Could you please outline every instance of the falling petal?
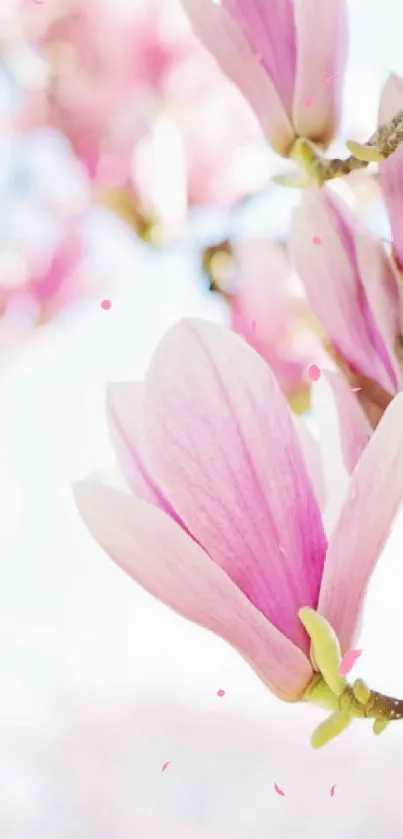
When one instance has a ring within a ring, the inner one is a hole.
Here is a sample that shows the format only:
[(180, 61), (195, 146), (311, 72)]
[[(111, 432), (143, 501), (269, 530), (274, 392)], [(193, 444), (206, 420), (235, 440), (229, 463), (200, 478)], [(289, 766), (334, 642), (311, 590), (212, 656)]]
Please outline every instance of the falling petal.
[(362, 650), (351, 650), (344, 655), (339, 667), (339, 674), (342, 676), (347, 676), (350, 672), (354, 666), (355, 662), (362, 654)]

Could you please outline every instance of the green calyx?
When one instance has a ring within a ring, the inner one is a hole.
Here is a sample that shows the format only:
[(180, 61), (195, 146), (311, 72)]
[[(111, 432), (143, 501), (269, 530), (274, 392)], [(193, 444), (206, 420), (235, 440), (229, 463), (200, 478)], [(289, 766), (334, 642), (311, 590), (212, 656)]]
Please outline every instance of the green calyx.
[(331, 715), (315, 729), (311, 741), (313, 748), (320, 748), (346, 729), (354, 718), (370, 718), (374, 719), (373, 732), (379, 735), (391, 720), (403, 718), (403, 702), (382, 695), (369, 689), (365, 682), (357, 678), (353, 685), (349, 685), (344, 677), (340, 676), (339, 669), (341, 662), (340, 646), (337, 637), (329, 623), (320, 615), (308, 606), (299, 610), (299, 616), (312, 642), (311, 656), (316, 673), (303, 695), (303, 700), (332, 711)]
[(350, 156), (343, 160), (338, 158), (326, 159), (322, 154), (318, 146), (308, 139), (303, 137), (298, 137), (292, 146), (289, 158), (297, 163), (303, 173), (286, 176), (278, 176), (272, 179), (276, 184), (297, 188), (306, 188), (314, 184), (322, 186), (329, 180), (347, 175), (355, 171), (366, 168), (372, 162), (378, 162), (387, 158), (397, 150), (403, 141), (403, 110), (397, 113), (389, 122), (380, 125), (365, 144), (352, 141), (346, 143)]

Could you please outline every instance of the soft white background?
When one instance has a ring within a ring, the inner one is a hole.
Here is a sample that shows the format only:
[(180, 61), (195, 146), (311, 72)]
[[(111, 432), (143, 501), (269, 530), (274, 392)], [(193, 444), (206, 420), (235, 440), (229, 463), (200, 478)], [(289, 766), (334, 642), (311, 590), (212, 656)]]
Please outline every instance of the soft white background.
[[(361, 723), (322, 753), (311, 753), (307, 740), (321, 712), (284, 706), (273, 699), (239, 657), (219, 640), (180, 619), (153, 600), (120, 572), (88, 536), (72, 504), (71, 483), (91, 470), (114, 464), (103, 415), (104, 382), (142, 377), (159, 336), (180, 317), (192, 315), (222, 320), (223, 310), (205, 293), (191, 242), (203, 233), (197, 220), (189, 233), (189, 248), (156, 255), (133, 242), (120, 226), (99, 214), (88, 228), (94, 262), (89, 271), (101, 265), (111, 286), (81, 309), (62, 319), (10, 359), (4, 359), (0, 375), (0, 458), (5, 466), (0, 488), (1, 574), (0, 603), (0, 836), (5, 839), (122, 839), (213, 837), (224, 839), (265, 839), (272, 836), (400, 836), (403, 832), (403, 811), (395, 778), (403, 752), (403, 731), (392, 725), (379, 740)], [(393, 0), (351, 0), (351, 66), (346, 88), (347, 123), (365, 136), (373, 130), (379, 89), (391, 68), (403, 74), (401, 9)], [(359, 646), (364, 653), (354, 669), (375, 688), (403, 697), (402, 532), (397, 526), (371, 584)], [(287, 235), (288, 213), (299, 196), (279, 191), (256, 220), (271, 235)], [(240, 231), (256, 223), (252, 214), (241, 222)], [(113, 299), (109, 312), (99, 306), (103, 296)], [(283, 798), (273, 792), (274, 781), (287, 793)], [(208, 224), (224, 223), (219, 212)], [(386, 231), (377, 215), (370, 221)], [(338, 784), (333, 799), (329, 794), (331, 784)], [(0, 210), (7, 214), (5, 193)]]

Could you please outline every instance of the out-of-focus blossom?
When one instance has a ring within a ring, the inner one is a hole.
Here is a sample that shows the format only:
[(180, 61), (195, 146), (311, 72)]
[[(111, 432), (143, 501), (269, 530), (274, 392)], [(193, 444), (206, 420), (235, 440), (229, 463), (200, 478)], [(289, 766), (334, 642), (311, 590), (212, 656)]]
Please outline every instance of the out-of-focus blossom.
[(35, 313), (34, 320), (40, 323), (48, 320), (70, 303), (85, 295), (85, 286), (76, 280), (77, 274), (85, 253), (83, 239), (78, 226), (72, 223), (63, 233), (61, 239), (47, 254), (41, 249), (37, 256), (25, 257), (4, 253), (0, 259), (0, 291), (1, 313), (5, 314), (10, 307), (15, 311), (20, 310)]
[[(328, 545), (291, 414), (269, 367), (247, 344), (223, 328), (193, 320), (171, 329), (157, 349), (144, 385), (116, 385), (108, 392), (115, 447), (124, 475), (137, 498), (97, 482), (81, 482), (75, 486), (75, 499), (88, 529), (112, 558), (147, 590), (183, 616), (219, 634), (243, 656), (276, 695), (286, 701), (309, 700), (332, 709), (336, 713), (315, 732), (313, 745), (321, 745), (347, 726), (354, 715), (375, 717), (383, 722), (393, 718), (393, 701), (383, 697), (380, 705), (368, 689), (356, 694), (338, 674), (339, 653), (347, 651), (354, 637), (365, 591), (403, 494), (403, 395), (396, 396), (369, 442), (351, 478), (348, 496)], [(309, 659), (310, 637), (313, 642), (316, 672)], [(371, 521), (371, 528), (362, 528), (363, 515)], [(339, 638), (331, 642), (332, 632), (327, 621)]]
[[(401, 144), (394, 154), (379, 163), (381, 193), (387, 208), (393, 239), (394, 256), (399, 270), (403, 272), (403, 148)], [(383, 89), (380, 100), (378, 121), (380, 125), (388, 121), (399, 111), (403, 110), (403, 80), (393, 72), (389, 77)]]
[[(340, 115), (341, 96), (347, 53), (347, 10), (344, 0), (337, 0), (331, 3), (318, 3), (313, 0), (275, 0), (269, 3), (262, 0), (222, 0), (220, 7), (212, 0), (182, 0), (182, 4), (187, 13), (196, 34), (216, 59), (224, 72), (239, 88), (255, 111), (265, 135), (275, 150), (285, 157), (289, 156), (296, 137), (307, 138), (326, 147), (333, 139)], [(326, 81), (332, 77), (332, 85)]]
[(245, 337), (248, 342), (269, 364), (287, 397), (291, 399), (294, 406), (306, 404), (309, 388), (309, 382), (306, 371), (308, 364), (314, 361), (320, 363), (324, 354), (303, 295), (303, 288), (299, 289), (297, 277), (293, 274), (291, 266), (284, 248), (265, 239), (254, 239), (232, 246), (235, 262), (232, 291), (228, 297), (230, 306), (230, 325), (237, 332)]
[(304, 285), (311, 308), (323, 327), (331, 354), (345, 375), (350, 386), (357, 389), (357, 398), (374, 428), (392, 397), (403, 386), (403, 373), (399, 349), (402, 331), (400, 294), (396, 276), (382, 243), (369, 233), (354, 217), (347, 206), (326, 189), (313, 188), (306, 193), (300, 207), (295, 210), (289, 248), (291, 260)]
[(235, 165), (237, 147), (259, 141), (259, 125), (238, 94), (189, 32), (184, 14), (177, 2), (165, 4), (158, 0), (123, 7), (108, 0), (95, 1), (71, 0), (65, 10), (54, 6), (46, 13), (33, 15), (31, 10), (25, 21), (26, 34), (40, 47), (50, 64), (49, 83), (30, 95), (22, 125), (43, 124), (52, 126), (68, 138), (75, 153), (82, 161), (94, 186), (95, 196), (131, 224), (139, 235), (155, 243), (177, 234), (190, 203), (231, 202), (247, 189), (247, 184), (241, 183)]

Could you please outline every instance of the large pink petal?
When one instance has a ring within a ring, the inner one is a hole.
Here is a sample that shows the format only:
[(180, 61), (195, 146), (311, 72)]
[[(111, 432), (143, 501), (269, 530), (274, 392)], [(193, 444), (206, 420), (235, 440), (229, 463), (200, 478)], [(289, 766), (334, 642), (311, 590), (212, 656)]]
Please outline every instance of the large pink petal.
[[(380, 163), (380, 184), (382, 193), (388, 212), (394, 245), (400, 262), (403, 267), (403, 147), (401, 146), (390, 157)], [(399, 111), (403, 109), (403, 80), (393, 72), (389, 77), (382, 91), (379, 109), (379, 125), (387, 122)]]
[(340, 439), (344, 463), (349, 473), (353, 472), (361, 455), (371, 436), (372, 430), (354, 394), (338, 373), (331, 371), (325, 371), (325, 375), (333, 391), (339, 419), (339, 427)]
[(239, 320), (244, 323), (244, 328), (239, 330), (249, 339), (249, 332), (253, 333), (258, 341), (267, 343), (274, 348), (284, 341), (287, 324), (289, 320), (288, 291), (292, 269), (285, 249), (267, 239), (255, 238), (238, 243), (233, 249), (237, 265), (236, 300)]
[(147, 453), (155, 475), (164, 492), (196, 538), (261, 612), (282, 632), (301, 647), (306, 649), (306, 637), (297, 615), (300, 606), (317, 602), (326, 545), (320, 516), (288, 406), (269, 367), (245, 342), (224, 328), (196, 320), (183, 322), (170, 330), (157, 348), (146, 382), (145, 408)]
[(296, 43), (293, 4), (293, 0), (273, 0), (269, 3), (265, 0), (223, 0), (222, 4), (238, 23), (250, 46), (253, 53), (261, 56), (262, 65), (275, 86), (286, 109), (288, 114), (291, 114), (296, 72)]
[(196, 35), (214, 57), (223, 71), (239, 89), (255, 111), (265, 135), (275, 150), (283, 156), (287, 156), (295, 139), (295, 135), (289, 118), (274, 84), (256, 58), (240, 28), (225, 8), (217, 5), (211, 0), (180, 0), (186, 12)]
[(329, 546), (324, 570), (318, 609), (334, 628), (339, 638), (344, 653), (352, 643), (363, 600), (368, 583), (403, 498), (403, 394), (399, 394), (390, 404), (366, 448), (352, 476), (348, 496), (333, 533)]
[(340, 117), (344, 77), (348, 54), (348, 22), (346, 0), (335, 0), (319, 2), (315, 0), (294, 0), (294, 10), (297, 38), (297, 68), (293, 110), (293, 124), (298, 134), (323, 143), (326, 147), (334, 136)]
[(293, 701), (299, 697), (312, 676), (310, 664), (304, 654), (288, 640), (261, 615), (218, 566), (211, 561), (205, 552), (168, 517), (156, 508), (97, 482), (85, 481), (75, 485), (74, 491), (76, 503), (86, 525), (96, 540), (119, 566), (149, 592), (184, 617), (216, 633), (237, 649), (274, 693), (284, 700)]
[(372, 339), (385, 368), (389, 376), (389, 380), (393, 391), (400, 390), (403, 384), (403, 374), (395, 351), (396, 339), (400, 332), (400, 315), (401, 307), (399, 289), (397, 279), (389, 258), (381, 242), (363, 229), (357, 229), (355, 237), (355, 245), (357, 260), (363, 287), (368, 305), (377, 327), (372, 332)]
[(306, 465), (320, 510), (323, 511), (326, 503), (326, 487), (322, 461), (320, 447), (316, 439), (312, 435), (303, 418), (295, 416), (294, 421), (299, 441)]
[[(386, 370), (389, 359), (385, 352), (366, 298), (356, 258), (354, 232), (355, 225), (346, 207), (330, 195), (326, 188), (321, 189), (311, 188), (306, 194), (301, 205), (294, 213), (289, 251), (292, 261), (304, 285), (311, 308), (322, 325), (329, 340), (349, 363), (355, 366), (363, 374), (375, 380), (389, 392), (392, 387), (389, 366)], [(319, 237), (321, 244), (315, 244), (314, 237)], [(372, 238), (365, 232), (368, 241)]]
[(153, 503), (177, 521), (182, 524), (179, 518), (151, 476), (147, 465), (144, 449), (144, 435), (143, 431), (144, 417), (143, 405), (144, 385), (138, 381), (131, 383), (115, 383), (108, 385), (107, 394), (107, 415), (111, 440), (114, 447), (118, 463), (127, 482), (134, 495), (143, 500)]

